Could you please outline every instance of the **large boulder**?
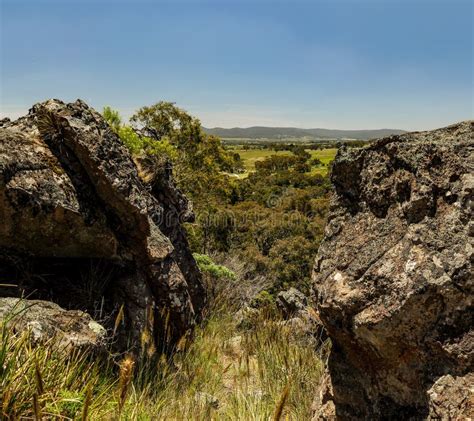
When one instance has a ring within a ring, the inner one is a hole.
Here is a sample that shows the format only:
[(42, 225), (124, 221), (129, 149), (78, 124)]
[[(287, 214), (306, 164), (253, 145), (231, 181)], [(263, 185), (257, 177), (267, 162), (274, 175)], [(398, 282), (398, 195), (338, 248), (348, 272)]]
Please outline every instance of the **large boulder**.
[[(315, 262), (313, 278), (319, 316), (330, 336), (333, 344), (328, 364), (329, 373), (317, 399), (315, 419), (330, 419), (335, 416), (339, 419), (421, 419), (439, 416), (443, 419), (468, 419), (468, 411), (472, 411), (472, 389), (465, 389), (474, 367), (474, 344), (473, 317), (474, 277), (472, 271), (474, 224), (472, 219), (474, 204), (474, 121), (467, 121), (443, 129), (387, 137), (361, 149), (340, 149), (333, 165), (332, 180), (335, 189), (324, 239)], [(464, 401), (463, 405), (445, 401), (455, 396)]]
[[(54, 268), (61, 262), (66, 262), (62, 272), (67, 274), (67, 263), (87, 259), (105, 261), (116, 268), (109, 286), (107, 300), (123, 323), (122, 333), (127, 336), (125, 344), (138, 345), (144, 337), (153, 337), (161, 350), (165, 343), (172, 345), (191, 329), (200, 315), (205, 302), (205, 294), (200, 273), (189, 249), (182, 223), (192, 217), (187, 200), (175, 186), (168, 170), (162, 171), (147, 184), (140, 178), (138, 169), (129, 152), (101, 116), (82, 101), (66, 104), (57, 99), (34, 105), (26, 116), (12, 122), (6, 119), (0, 123), (0, 256), (16, 270), (19, 266), (18, 260), (47, 260), (49, 268)], [(78, 264), (74, 266), (69, 275), (74, 278)], [(54, 281), (50, 275), (51, 285), (45, 285), (52, 290)]]

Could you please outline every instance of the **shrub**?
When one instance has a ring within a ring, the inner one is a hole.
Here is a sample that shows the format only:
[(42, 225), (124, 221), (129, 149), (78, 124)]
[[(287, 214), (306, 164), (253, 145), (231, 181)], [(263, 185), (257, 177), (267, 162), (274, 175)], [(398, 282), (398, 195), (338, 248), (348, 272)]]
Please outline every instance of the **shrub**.
[(216, 279), (221, 279), (225, 278), (233, 280), (236, 278), (235, 273), (230, 270), (224, 266), (216, 264), (208, 255), (194, 253), (193, 256), (197, 263), (201, 272), (210, 276)]

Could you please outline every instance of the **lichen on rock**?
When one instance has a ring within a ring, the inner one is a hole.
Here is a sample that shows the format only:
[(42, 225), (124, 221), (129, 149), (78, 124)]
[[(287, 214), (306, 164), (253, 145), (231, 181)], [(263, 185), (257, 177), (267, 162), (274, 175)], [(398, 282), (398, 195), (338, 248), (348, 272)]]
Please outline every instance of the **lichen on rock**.
[[(333, 342), (328, 368), (329, 375), (317, 400), (315, 419), (329, 419), (335, 416), (339, 419), (428, 419), (432, 412), (433, 386), (444, 376), (463, 377), (474, 370), (474, 348), (473, 315), (474, 279), (472, 271), (473, 250), (474, 166), (474, 122), (468, 121), (434, 131), (409, 133), (381, 139), (362, 149), (340, 149), (334, 162), (331, 177), (335, 189), (325, 234), (316, 259), (313, 277), (318, 313)], [(468, 414), (450, 407), (450, 417), (441, 419), (463, 419)], [(444, 407), (437, 401), (436, 408)]]
[(93, 320), (89, 314), (76, 310), (65, 310), (56, 304), (48, 301), (11, 298), (0, 298), (0, 323), (5, 323), (14, 335), (28, 334), (32, 343), (36, 345), (47, 345), (54, 346), (57, 350), (69, 352), (76, 349), (99, 352), (105, 349), (107, 332), (105, 328)]

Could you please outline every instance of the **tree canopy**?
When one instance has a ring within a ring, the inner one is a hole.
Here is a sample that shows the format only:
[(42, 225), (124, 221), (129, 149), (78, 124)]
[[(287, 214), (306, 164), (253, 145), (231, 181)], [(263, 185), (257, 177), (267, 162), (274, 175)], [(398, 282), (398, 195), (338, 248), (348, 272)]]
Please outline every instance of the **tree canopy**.
[(198, 204), (210, 201), (211, 196), (231, 195), (232, 188), (230, 179), (226, 173), (237, 171), (242, 167), (239, 156), (226, 150), (218, 137), (206, 134), (203, 130), (200, 121), (171, 102), (161, 101), (153, 105), (140, 108), (130, 119), (130, 125), (123, 124), (118, 112), (113, 110), (109, 106), (104, 108), (103, 115), (113, 129), (119, 136), (132, 153), (138, 155), (143, 154), (156, 157), (159, 163), (169, 159), (173, 164), (175, 177), (179, 186), (192, 197), (194, 202)]

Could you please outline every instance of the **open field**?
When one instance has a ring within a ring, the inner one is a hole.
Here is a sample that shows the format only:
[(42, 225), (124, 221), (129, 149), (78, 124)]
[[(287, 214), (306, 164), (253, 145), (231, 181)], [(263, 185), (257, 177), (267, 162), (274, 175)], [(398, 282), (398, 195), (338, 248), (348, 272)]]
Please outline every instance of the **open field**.
[(225, 145), (235, 146), (239, 146), (244, 144), (263, 145), (268, 145), (277, 143), (280, 144), (286, 144), (290, 143), (299, 144), (311, 144), (325, 142), (337, 142), (339, 139), (318, 139), (311, 137), (302, 137), (278, 138), (272, 137), (274, 138), (221, 138)]
[[(251, 149), (247, 150), (241, 149), (234, 149), (232, 150), (240, 155), (244, 165), (245, 173), (241, 176), (245, 177), (251, 172), (255, 170), (255, 164), (257, 161), (261, 161), (270, 156), (275, 155), (290, 155), (293, 153), (289, 151), (276, 151), (272, 149)], [(323, 166), (313, 166), (312, 172), (324, 175), (327, 173), (329, 163), (333, 160), (337, 152), (337, 148), (326, 148), (328, 149), (316, 150), (306, 150), (311, 154), (312, 158), (318, 158), (323, 164)]]
[(307, 150), (307, 152), (311, 154), (312, 158), (318, 158), (323, 164), (327, 165), (334, 160), (337, 150), (337, 148), (327, 148), (329, 149), (317, 150)]
[(316, 158), (320, 160), (323, 165), (319, 166), (313, 166), (311, 172), (313, 174), (319, 174), (325, 176), (328, 172), (329, 164), (334, 160), (337, 150), (336, 148), (327, 148), (329, 149), (317, 150), (306, 150), (311, 154), (312, 158)]
[(270, 156), (275, 155), (292, 155), (292, 152), (288, 151), (276, 151), (272, 149), (251, 149), (247, 150), (239, 149), (235, 149), (234, 152), (238, 153), (241, 157), (242, 161), (243, 161), (246, 172), (250, 172), (255, 170), (255, 164), (257, 161), (261, 161)]

